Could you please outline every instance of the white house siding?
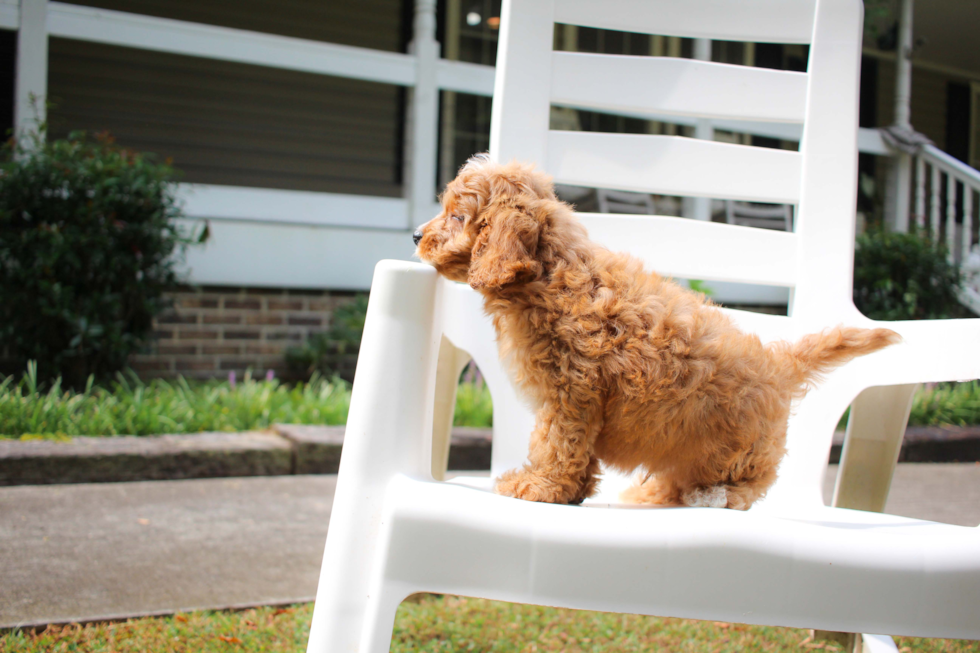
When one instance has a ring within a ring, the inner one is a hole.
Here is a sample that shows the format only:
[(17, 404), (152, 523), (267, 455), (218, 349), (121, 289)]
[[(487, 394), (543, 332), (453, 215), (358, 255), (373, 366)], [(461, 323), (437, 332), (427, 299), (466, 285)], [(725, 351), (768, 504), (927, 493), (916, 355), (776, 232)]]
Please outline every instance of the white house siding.
[(109, 130), (123, 145), (173, 158), (185, 182), (396, 197), (401, 195), (401, 134), (403, 89), (392, 85), (51, 37), (49, 53), (49, 90), (51, 135), (58, 137), (74, 129)]

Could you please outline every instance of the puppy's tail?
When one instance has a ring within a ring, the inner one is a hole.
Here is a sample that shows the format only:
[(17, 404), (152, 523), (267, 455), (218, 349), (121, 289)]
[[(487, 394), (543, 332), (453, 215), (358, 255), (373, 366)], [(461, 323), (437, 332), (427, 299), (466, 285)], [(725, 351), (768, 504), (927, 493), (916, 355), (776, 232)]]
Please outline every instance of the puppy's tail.
[(815, 334), (808, 334), (795, 343), (777, 343), (774, 352), (790, 376), (799, 384), (801, 392), (805, 392), (808, 387), (822, 379), (824, 374), (845, 363), (859, 356), (874, 352), (901, 341), (899, 334), (889, 329), (867, 329), (851, 327), (837, 327)]

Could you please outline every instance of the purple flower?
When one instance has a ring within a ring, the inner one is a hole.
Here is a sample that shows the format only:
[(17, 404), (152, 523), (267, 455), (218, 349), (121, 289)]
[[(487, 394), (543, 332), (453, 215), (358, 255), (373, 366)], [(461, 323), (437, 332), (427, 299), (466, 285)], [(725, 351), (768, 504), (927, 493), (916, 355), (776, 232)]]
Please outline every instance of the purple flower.
[(236, 385), (236, 375), (235, 371), (230, 371), (228, 377), (228, 382), (231, 388), (231, 389), (235, 389)]
[(268, 369), (265, 376), (265, 381), (270, 382), (274, 380), (275, 376), (274, 370), (270, 369)]

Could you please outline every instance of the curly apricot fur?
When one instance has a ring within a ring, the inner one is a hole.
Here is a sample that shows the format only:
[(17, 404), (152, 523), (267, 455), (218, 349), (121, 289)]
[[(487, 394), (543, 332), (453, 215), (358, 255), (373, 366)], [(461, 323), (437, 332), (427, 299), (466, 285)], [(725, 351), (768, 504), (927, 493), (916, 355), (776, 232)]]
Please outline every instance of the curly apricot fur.
[(549, 177), (524, 163), (496, 164), (480, 154), (469, 161), (442, 195), (443, 213), (423, 226), (417, 254), (449, 279), (467, 283), (480, 292), (497, 331), (500, 352), (518, 384), (532, 400), (537, 412), (527, 464), (500, 477), (496, 492), (523, 499), (555, 503), (578, 503), (595, 493), (600, 463), (623, 472), (646, 471), (646, 479), (623, 496), (637, 503), (712, 505), (744, 510), (763, 496), (774, 481), (783, 455), (790, 406), (821, 374), (847, 361), (899, 341), (892, 330), (840, 327), (793, 342), (762, 343), (757, 336), (741, 332), (709, 300), (649, 271), (633, 256), (611, 252), (591, 242), (570, 206), (557, 200)]

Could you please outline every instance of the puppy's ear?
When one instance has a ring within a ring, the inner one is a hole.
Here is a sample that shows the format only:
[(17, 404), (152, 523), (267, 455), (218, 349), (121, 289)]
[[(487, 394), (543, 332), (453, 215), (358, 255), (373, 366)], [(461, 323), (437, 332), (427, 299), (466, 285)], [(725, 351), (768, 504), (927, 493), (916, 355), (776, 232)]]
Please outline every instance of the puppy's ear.
[(542, 272), (542, 264), (535, 259), (541, 227), (541, 222), (535, 215), (512, 208), (488, 208), (485, 213), (485, 223), (473, 247), (468, 279), (469, 284), (473, 289), (488, 288), (499, 288), (511, 283), (531, 281)]

